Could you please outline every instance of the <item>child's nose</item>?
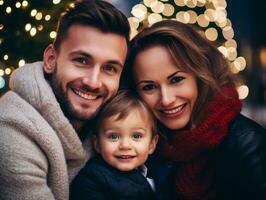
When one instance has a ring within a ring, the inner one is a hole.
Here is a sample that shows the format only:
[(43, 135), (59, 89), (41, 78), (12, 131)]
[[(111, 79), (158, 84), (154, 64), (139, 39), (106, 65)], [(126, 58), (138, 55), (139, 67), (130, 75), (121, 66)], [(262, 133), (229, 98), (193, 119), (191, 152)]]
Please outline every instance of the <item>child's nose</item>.
[(129, 139), (122, 139), (120, 143), (119, 148), (122, 150), (126, 150), (131, 149), (131, 145)]

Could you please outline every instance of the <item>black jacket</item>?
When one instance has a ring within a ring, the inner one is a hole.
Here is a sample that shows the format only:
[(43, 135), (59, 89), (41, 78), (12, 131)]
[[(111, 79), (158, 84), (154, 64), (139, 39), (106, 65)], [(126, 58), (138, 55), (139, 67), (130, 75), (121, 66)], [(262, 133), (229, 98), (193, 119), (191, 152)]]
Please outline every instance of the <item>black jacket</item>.
[(258, 124), (242, 115), (239, 115), (230, 123), (228, 135), (219, 147), (214, 153), (215, 169), (216, 175), (215, 179), (217, 184), (218, 194), (218, 198), (222, 200), (266, 200), (266, 130)]
[[(156, 167), (152, 171), (154, 176), (159, 175), (159, 178), (153, 177), (155, 182), (156, 192), (154, 192), (146, 179), (139, 170), (135, 170), (128, 172), (122, 172), (106, 164), (103, 159), (97, 156), (88, 161), (88, 162), (71, 184), (70, 193), (70, 200), (139, 200), (158, 200), (160, 199), (165, 200), (176, 199), (172, 192), (174, 189), (174, 183), (169, 181), (172, 179), (171, 172), (171, 168), (168, 168), (168, 165), (160, 161), (155, 162), (157, 163)], [(156, 171), (160, 169), (160, 172)]]

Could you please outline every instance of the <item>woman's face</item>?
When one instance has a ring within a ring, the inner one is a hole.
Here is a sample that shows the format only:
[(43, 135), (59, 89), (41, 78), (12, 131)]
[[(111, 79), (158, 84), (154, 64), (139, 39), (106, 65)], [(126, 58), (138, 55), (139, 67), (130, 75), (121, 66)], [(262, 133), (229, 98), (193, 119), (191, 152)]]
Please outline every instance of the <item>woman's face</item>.
[(167, 49), (162, 46), (153, 46), (139, 53), (136, 57), (133, 67), (134, 75), (136, 80), (137, 88), (139, 94), (152, 110), (154, 114), (161, 123), (171, 130), (177, 130), (182, 128), (189, 124), (193, 108), (195, 104), (198, 94), (197, 84), (195, 76), (182, 70), (177, 67)]

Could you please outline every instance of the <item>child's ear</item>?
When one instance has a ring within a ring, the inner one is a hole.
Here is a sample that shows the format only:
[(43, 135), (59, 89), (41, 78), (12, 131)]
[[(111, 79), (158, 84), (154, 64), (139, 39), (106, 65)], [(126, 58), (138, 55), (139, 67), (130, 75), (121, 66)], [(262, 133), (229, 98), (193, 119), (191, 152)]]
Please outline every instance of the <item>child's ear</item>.
[(100, 153), (100, 148), (99, 141), (97, 137), (98, 136), (93, 135), (92, 138), (92, 140), (93, 146), (97, 153)]
[(152, 154), (154, 151), (158, 142), (159, 136), (157, 133), (156, 135), (155, 135), (152, 137), (150, 145), (149, 154)]

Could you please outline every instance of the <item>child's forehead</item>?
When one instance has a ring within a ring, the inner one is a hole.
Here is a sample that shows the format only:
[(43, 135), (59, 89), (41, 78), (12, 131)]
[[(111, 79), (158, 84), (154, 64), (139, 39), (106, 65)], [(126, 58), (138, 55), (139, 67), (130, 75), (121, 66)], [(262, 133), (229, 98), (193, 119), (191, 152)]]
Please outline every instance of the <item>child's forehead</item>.
[(124, 112), (117, 113), (111, 116), (107, 117), (104, 119), (103, 120), (104, 123), (107, 122), (124, 121), (129, 120), (129, 122), (132, 118), (132, 120), (138, 118), (140, 122), (141, 121), (146, 123), (150, 123), (151, 122), (151, 118), (147, 111), (148, 110), (146, 110), (142, 108), (134, 108), (129, 111), (130, 112), (122, 113)]

